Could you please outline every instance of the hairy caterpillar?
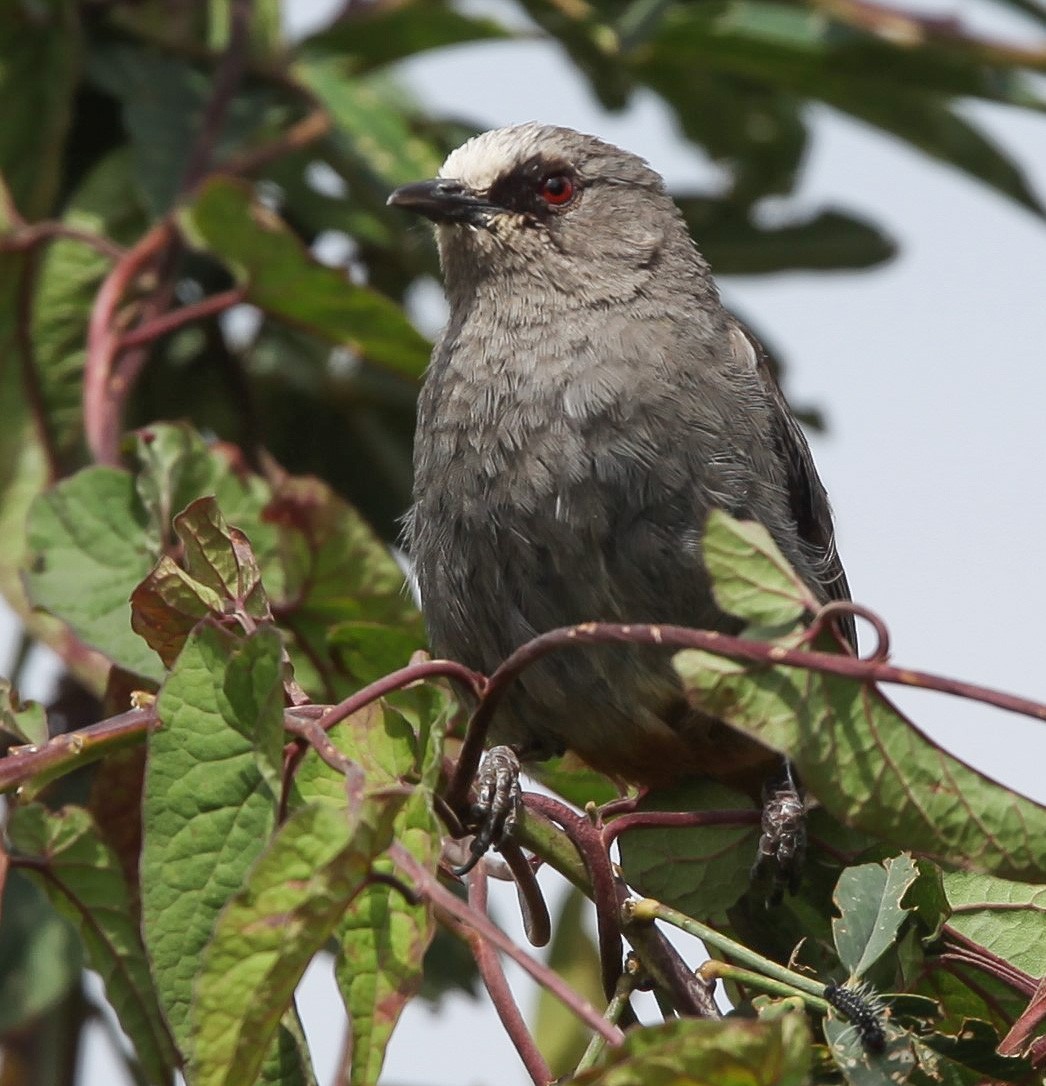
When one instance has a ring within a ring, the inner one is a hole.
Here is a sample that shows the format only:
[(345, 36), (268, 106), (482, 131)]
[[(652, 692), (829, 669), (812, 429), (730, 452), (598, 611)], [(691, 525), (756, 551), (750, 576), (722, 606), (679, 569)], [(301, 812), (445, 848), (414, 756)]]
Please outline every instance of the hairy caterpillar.
[(824, 997), (828, 1003), (846, 1017), (854, 1027), (865, 1051), (874, 1054), (881, 1054), (886, 1048), (886, 1034), (882, 1023), (883, 1007), (882, 1002), (869, 987), (863, 985), (855, 988), (832, 984), (825, 986)]

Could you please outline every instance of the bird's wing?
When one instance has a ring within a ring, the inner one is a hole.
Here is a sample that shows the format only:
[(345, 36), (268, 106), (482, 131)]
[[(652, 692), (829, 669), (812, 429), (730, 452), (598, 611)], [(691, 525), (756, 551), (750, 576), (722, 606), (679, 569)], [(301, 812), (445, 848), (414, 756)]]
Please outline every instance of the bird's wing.
[[(785, 469), (789, 499), (799, 538), (813, 560), (817, 584), (812, 587), (827, 600), (849, 600), (851, 596), (846, 575), (837, 552), (830, 505), (826, 491), (819, 477), (803, 430), (790, 409), (773, 372), (768, 356), (756, 338), (738, 321), (732, 332), (735, 350), (752, 364), (774, 406), (774, 432), (772, 438)], [(842, 626), (847, 640), (856, 652), (856, 631), (853, 617), (848, 615)]]

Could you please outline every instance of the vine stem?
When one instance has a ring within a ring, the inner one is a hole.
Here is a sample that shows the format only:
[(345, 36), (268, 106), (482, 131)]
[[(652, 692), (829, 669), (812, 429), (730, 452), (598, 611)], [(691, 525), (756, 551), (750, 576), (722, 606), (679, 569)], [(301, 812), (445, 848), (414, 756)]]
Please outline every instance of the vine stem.
[(809, 1007), (824, 1015), (828, 1014), (831, 1005), (823, 998), (797, 988), (792, 983), (769, 977), (760, 972), (715, 959), (705, 962), (698, 970), (699, 974), (710, 981), (717, 979), (725, 979), (748, 985), (766, 993), (786, 997), (799, 997)]
[(763, 976), (780, 981), (804, 994), (823, 999), (825, 987), (822, 983), (792, 971), (762, 956), (714, 929), (654, 899), (629, 899), (625, 906), (626, 926), (650, 923), (655, 920), (661, 920), (672, 925), (710, 945)]
[[(497, 1013), (535, 1086), (547, 1086), (553, 1079), (550, 1069), (527, 1026), (509, 985), (497, 954), (492, 945), (473, 928), (465, 928), (463, 934), (471, 949), (481, 977)], [(487, 874), (480, 864), (470, 875), (468, 896), (469, 904), (482, 915), (487, 916), (488, 892)]]
[(170, 222), (163, 220), (153, 227), (117, 261), (98, 291), (89, 318), (82, 395), (85, 435), (90, 452), (96, 463), (108, 466), (117, 466), (120, 422), (116, 405), (122, 398), (113, 388), (113, 370), (119, 352), (120, 332), (117, 326), (117, 308), (136, 278), (165, 252), (175, 239), (175, 231)]
[(413, 883), (416, 892), (477, 933), (512, 959), (538, 983), (558, 999), (586, 1025), (604, 1037), (609, 1044), (616, 1046), (622, 1043), (624, 1035), (620, 1029), (605, 1021), (602, 1015), (585, 999), (568, 986), (558, 975), (518, 947), (486, 916), (448, 890), (398, 842), (393, 841), (388, 850), (393, 861)]
[[(618, 979), (613, 996), (604, 1014), (605, 1020), (615, 1025), (619, 1024), (622, 1016), (629, 1004), (630, 998), (635, 986), (635, 978), (630, 972), (625, 972)], [(594, 1035), (574, 1072), (575, 1077), (582, 1072), (591, 1068), (595, 1065), (605, 1046), (605, 1042), (600, 1035)]]
[(716, 656), (770, 666), (793, 666), (811, 671), (854, 679), (870, 684), (881, 683), (927, 689), (987, 704), (1046, 722), (1046, 705), (1030, 699), (922, 671), (892, 666), (876, 655), (868, 659), (855, 656), (762, 642), (717, 632), (670, 625), (589, 623), (558, 628), (532, 639), (510, 655), (491, 675), (474, 713), (447, 796), (448, 803), (457, 809), (464, 803), (476, 773), (493, 716), (508, 688), (525, 669), (549, 654), (574, 646), (601, 644), (639, 644), (674, 649), (700, 649)]

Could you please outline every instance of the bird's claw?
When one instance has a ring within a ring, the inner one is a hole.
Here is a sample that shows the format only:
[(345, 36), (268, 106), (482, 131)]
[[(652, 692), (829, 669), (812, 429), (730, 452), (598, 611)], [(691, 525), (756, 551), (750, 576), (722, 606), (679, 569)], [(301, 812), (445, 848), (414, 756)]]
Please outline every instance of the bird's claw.
[(474, 801), (470, 811), (470, 825), (476, 827), (476, 833), (469, 846), (470, 858), (461, 866), (454, 869), (454, 874), (460, 876), (472, 870), (491, 846), (497, 848), (513, 832), (522, 795), (519, 780), (521, 769), (519, 758), (511, 747), (500, 745), (490, 749), (484, 757), (476, 776)]
[(752, 873), (753, 879), (768, 880), (767, 904), (771, 906), (779, 904), (786, 889), (793, 894), (798, 892), (807, 845), (805, 803), (790, 762), (786, 762), (781, 777), (769, 782), (764, 790), (761, 832), (756, 859)]

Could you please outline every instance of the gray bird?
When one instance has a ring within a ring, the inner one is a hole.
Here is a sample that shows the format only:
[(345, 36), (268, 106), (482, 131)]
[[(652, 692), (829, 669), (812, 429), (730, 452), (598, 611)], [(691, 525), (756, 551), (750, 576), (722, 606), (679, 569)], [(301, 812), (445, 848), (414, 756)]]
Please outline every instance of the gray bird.
[[(760, 521), (821, 600), (849, 598), (846, 577), (836, 553), (829, 505), (804, 437), (754, 340), (724, 308), (708, 268), (658, 174), (635, 155), (573, 130), (530, 123), (482, 133), (450, 154), (436, 179), (398, 188), (388, 202), (433, 219), (450, 310), (449, 322), (436, 345), (420, 398), (414, 457), (414, 505), (406, 520), (405, 542), (414, 562), (433, 651), (488, 674), (513, 650), (542, 631), (586, 621), (671, 623), (734, 632), (739, 624), (718, 610), (700, 554), (703, 524), (712, 507)], [(687, 707), (667, 652), (615, 645), (554, 654), (524, 673), (499, 710), (492, 737), (535, 760), (569, 748), (597, 769), (633, 783), (661, 785), (695, 773), (741, 783), (774, 764), (774, 756), (750, 740)]]

